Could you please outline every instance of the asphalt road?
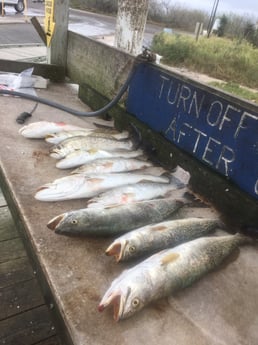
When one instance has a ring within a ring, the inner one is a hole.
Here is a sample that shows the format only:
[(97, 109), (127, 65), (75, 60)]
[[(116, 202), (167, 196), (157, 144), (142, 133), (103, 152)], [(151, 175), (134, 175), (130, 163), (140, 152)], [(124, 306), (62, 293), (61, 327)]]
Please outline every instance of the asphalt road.
[[(25, 44), (43, 44), (38, 34), (31, 23), (29, 21), (26, 23), (22, 21), (24, 14), (17, 14), (12, 6), (11, 7), (6, 7), (6, 14), (2, 22), (0, 16), (0, 45), (5, 45), (12, 44), (10, 45)], [(93, 13), (74, 10), (70, 9), (69, 14), (69, 30), (88, 36), (113, 35), (115, 31), (116, 17)], [(36, 16), (42, 24), (43, 23), (44, 13), (44, 3), (34, 2), (32, 0), (28, 0), (28, 10), (27, 15), (28, 19), (34, 16)], [(155, 33), (163, 29), (157, 25), (147, 24), (145, 34), (144, 44), (148, 45)]]

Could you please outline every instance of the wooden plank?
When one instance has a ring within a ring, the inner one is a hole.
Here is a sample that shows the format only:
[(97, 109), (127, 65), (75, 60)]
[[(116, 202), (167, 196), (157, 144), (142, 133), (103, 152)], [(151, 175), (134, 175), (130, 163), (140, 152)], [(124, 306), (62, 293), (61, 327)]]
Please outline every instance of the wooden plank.
[(9, 240), (1, 242), (0, 243), (0, 252), (1, 254), (0, 259), (0, 263), (1, 263), (18, 258), (26, 256), (26, 253), (22, 242), (20, 238), (17, 238)]
[(0, 192), (0, 207), (5, 206), (7, 205), (6, 201), (3, 195), (1, 189)]
[(8, 261), (0, 264), (0, 288), (3, 288), (12, 285), (16, 283), (25, 281), (31, 279), (35, 276), (32, 268), (27, 257), (23, 257), (15, 260)]
[(50, 80), (58, 82), (63, 81), (65, 77), (65, 71), (64, 67), (51, 64), (35, 63), (30, 62), (14, 61), (10, 60), (0, 59), (0, 71), (4, 72), (8, 72), (19, 73), (26, 69), (33, 67), (34, 67), (34, 71), (33, 73), (34, 75), (38, 75)]
[(38, 345), (61, 345), (61, 341), (60, 340), (57, 336), (53, 336), (53, 337), (47, 339), (39, 343), (36, 344)]
[[(7, 206), (3, 207), (0, 207), (0, 242), (3, 241), (16, 238), (18, 237), (18, 233), (17, 231), (14, 223), (9, 210)], [(2, 258), (2, 254), (1, 252), (1, 256)]]
[(40, 288), (36, 279), (33, 279), (10, 286), (0, 289), (1, 304), (0, 313), (0, 321), (7, 318), (21, 313), (44, 304), (44, 300), (41, 293)]
[(49, 318), (49, 312), (46, 306), (41, 306), (39, 307), (18, 315), (14, 317), (3, 320), (0, 324), (0, 344), (17, 345), (31, 345), (41, 341), (46, 338), (50, 337), (56, 333), (55, 329), (52, 323)]

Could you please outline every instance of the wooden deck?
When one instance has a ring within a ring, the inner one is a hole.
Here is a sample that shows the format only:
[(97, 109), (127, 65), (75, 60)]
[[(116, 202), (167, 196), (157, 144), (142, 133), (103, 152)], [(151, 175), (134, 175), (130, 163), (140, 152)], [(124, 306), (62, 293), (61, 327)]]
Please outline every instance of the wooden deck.
[(17, 231), (11, 215), (1, 191), (0, 192), (0, 306), (0, 344), (11, 345), (30, 345), (34, 344), (43, 345), (60, 345), (61, 343), (58, 337), (54, 326), (50, 317), (49, 311), (44, 301), (41, 291), (21, 240)]

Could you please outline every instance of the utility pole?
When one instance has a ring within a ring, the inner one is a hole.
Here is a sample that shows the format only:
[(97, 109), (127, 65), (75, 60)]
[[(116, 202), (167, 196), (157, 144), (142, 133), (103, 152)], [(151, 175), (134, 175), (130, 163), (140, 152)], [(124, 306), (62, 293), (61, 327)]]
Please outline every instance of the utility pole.
[(209, 38), (212, 31), (213, 26), (215, 21), (217, 9), (218, 8), (219, 0), (214, 0), (214, 2), (210, 17), (207, 29), (207, 37)]
[(134, 55), (139, 55), (142, 51), (142, 47), (145, 27), (147, 19), (148, 10), (148, 6), (149, 0), (118, 0), (118, 10), (116, 26), (115, 41), (115, 46), (120, 49), (124, 50)]

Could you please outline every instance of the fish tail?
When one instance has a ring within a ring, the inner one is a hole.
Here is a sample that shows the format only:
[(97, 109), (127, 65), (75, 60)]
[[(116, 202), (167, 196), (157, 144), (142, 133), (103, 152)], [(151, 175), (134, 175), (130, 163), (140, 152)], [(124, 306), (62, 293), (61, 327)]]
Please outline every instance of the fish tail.
[(238, 232), (234, 235), (235, 239), (239, 245), (252, 244), (257, 243), (257, 239), (255, 239), (250, 236), (240, 232)]
[(142, 142), (142, 138), (141, 131), (137, 128), (135, 124), (131, 123), (130, 124), (130, 128), (129, 130), (133, 145), (132, 149), (135, 150), (139, 149), (140, 146)]

